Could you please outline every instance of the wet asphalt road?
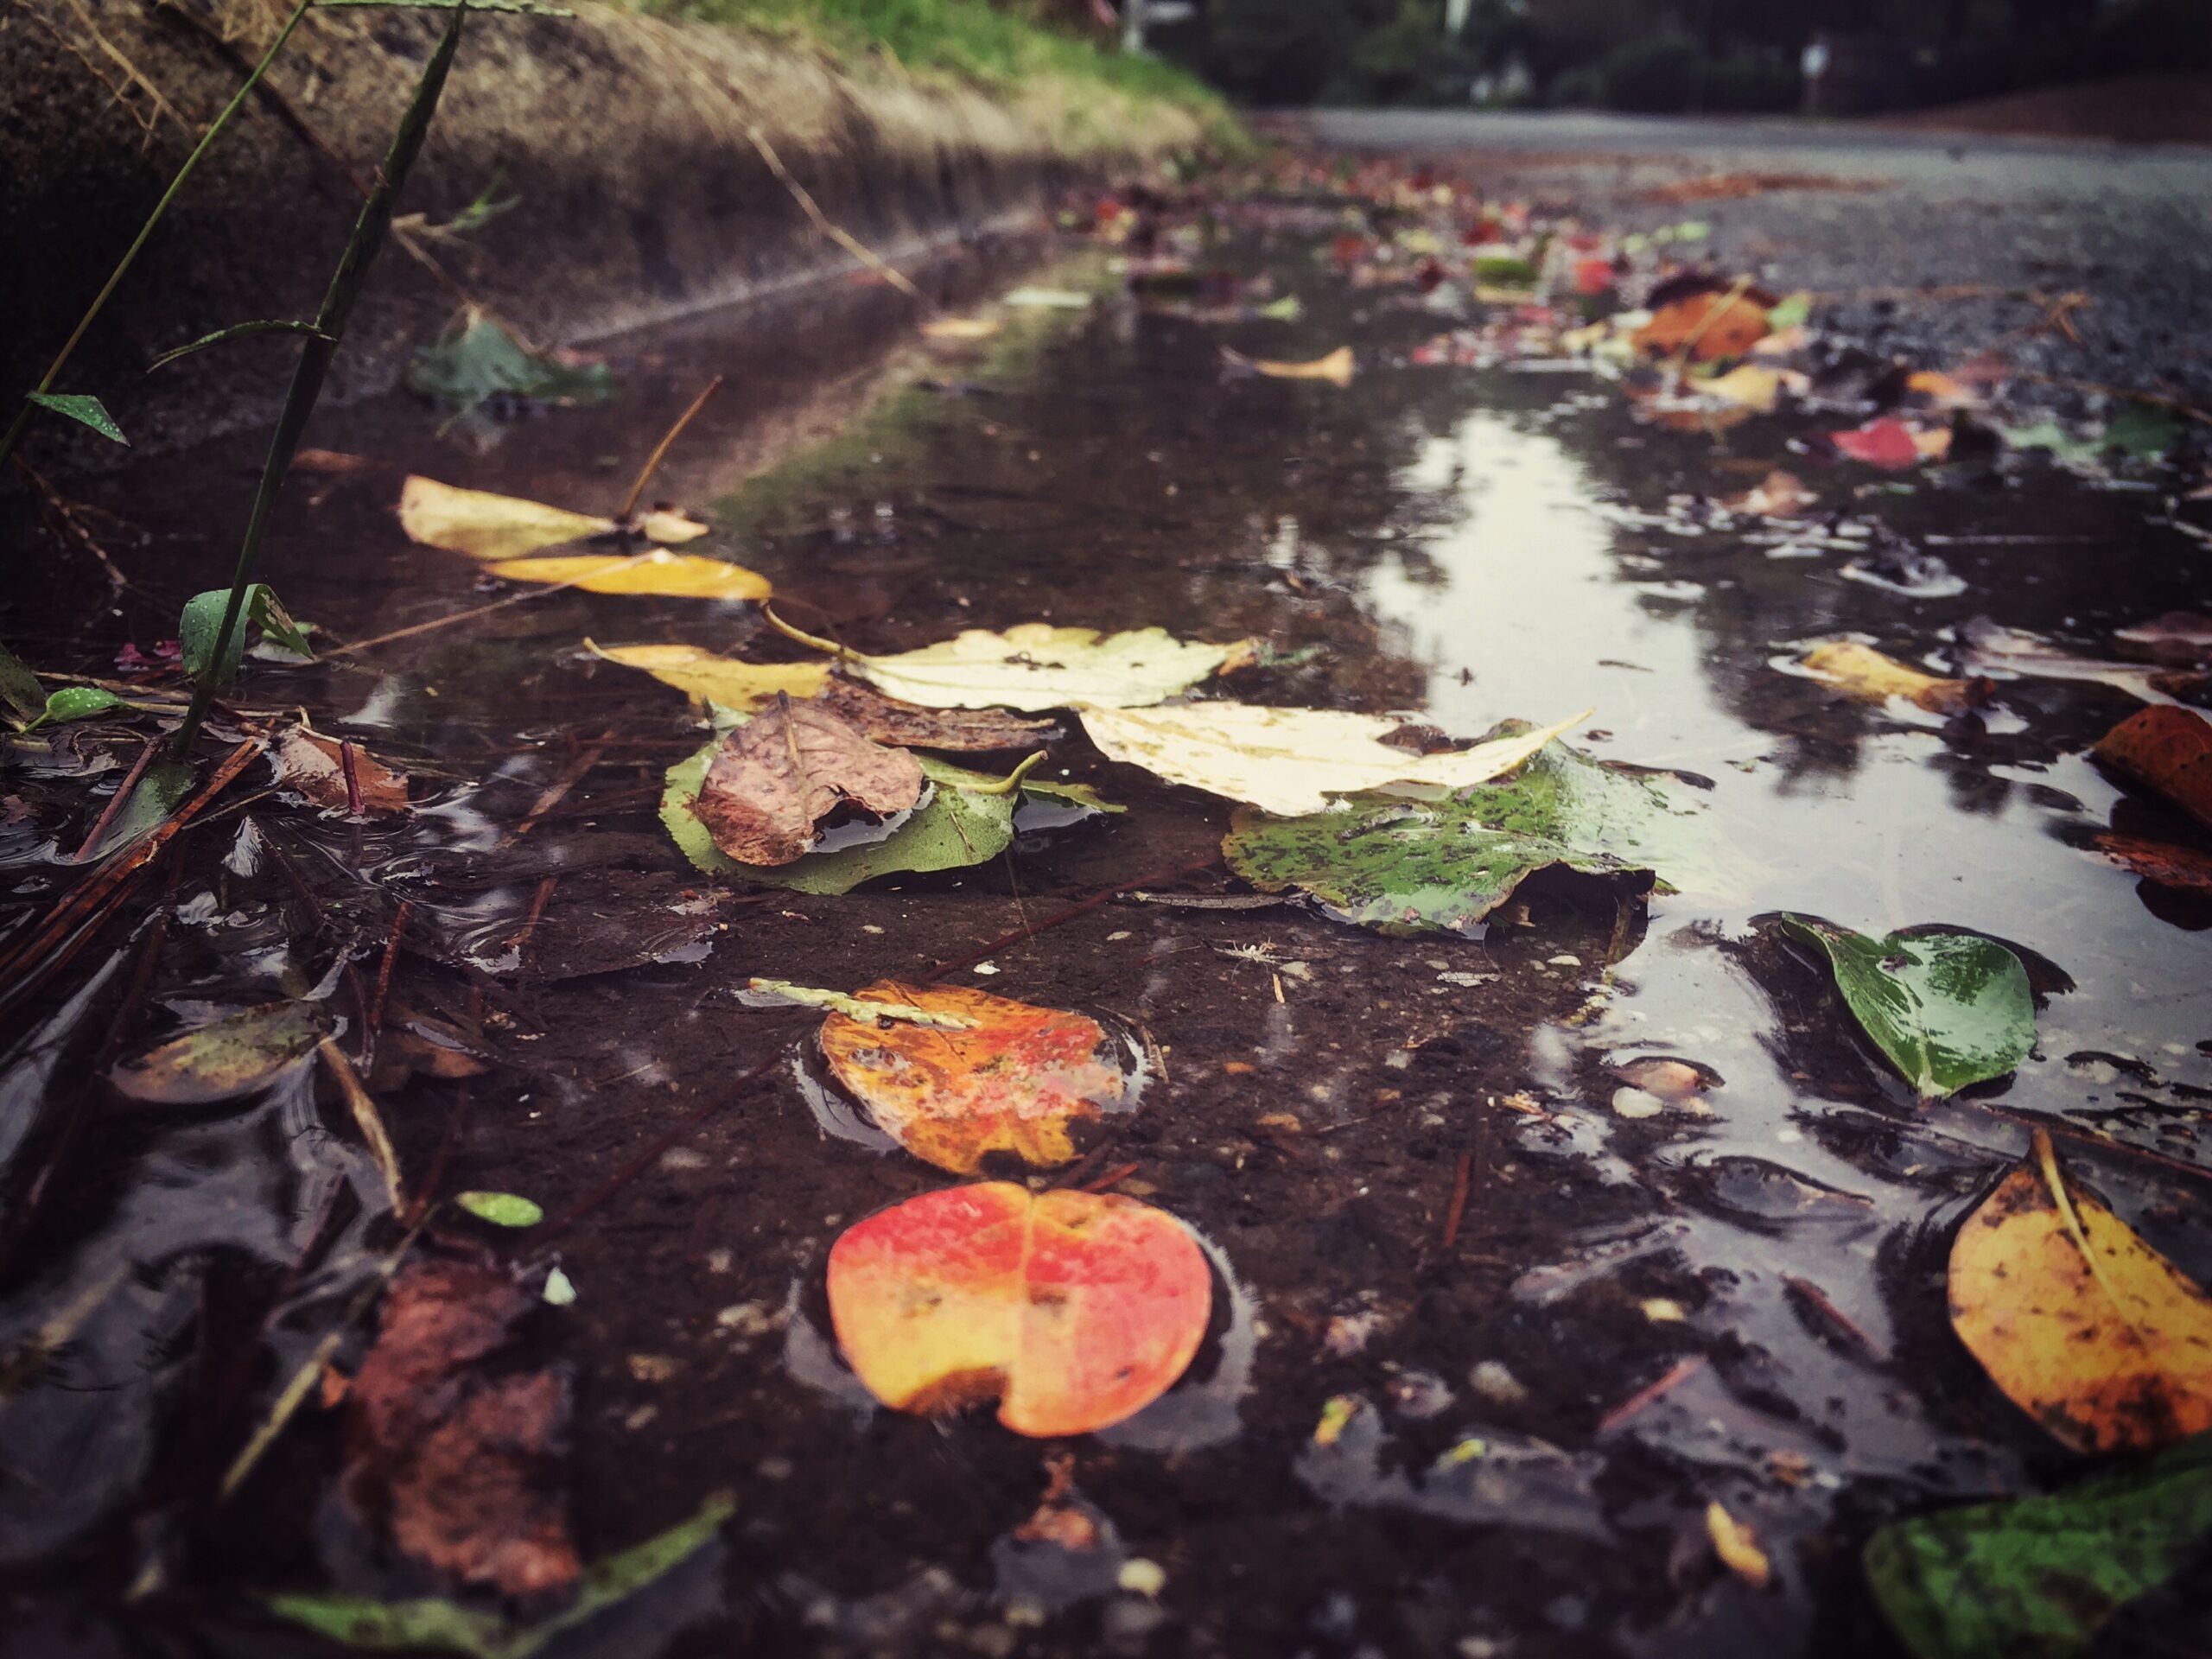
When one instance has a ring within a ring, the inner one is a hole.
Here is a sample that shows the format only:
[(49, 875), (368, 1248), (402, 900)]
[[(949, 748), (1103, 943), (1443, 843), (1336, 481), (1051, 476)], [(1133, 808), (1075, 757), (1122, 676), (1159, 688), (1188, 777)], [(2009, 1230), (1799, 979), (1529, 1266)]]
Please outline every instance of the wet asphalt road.
[[(1313, 111), (1296, 127), (1325, 146), (1466, 160), (1502, 194), (1571, 198), (1593, 222), (1647, 229), (1691, 218), (1709, 224), (1716, 263), (1753, 270), (1777, 289), (1811, 288), (1828, 298), (1822, 319), (1841, 331), (1938, 366), (1993, 345), (2028, 373), (2177, 396), (2212, 407), (2212, 148), (2056, 142), (1774, 120), (1444, 111)], [(1646, 200), (1645, 192), (1703, 175), (1777, 172), (1851, 182), (1856, 189), (1789, 188), (1681, 204)], [(2056, 328), (2024, 335), (2046, 312), (2029, 291), (2052, 298), (2078, 291), (2089, 302), (2069, 314), (2079, 343)], [(2031, 383), (2019, 388), (2024, 400), (2071, 407), (2079, 390)], [(1965, 288), (1993, 291), (1933, 299), (1897, 296), (1893, 290)]]

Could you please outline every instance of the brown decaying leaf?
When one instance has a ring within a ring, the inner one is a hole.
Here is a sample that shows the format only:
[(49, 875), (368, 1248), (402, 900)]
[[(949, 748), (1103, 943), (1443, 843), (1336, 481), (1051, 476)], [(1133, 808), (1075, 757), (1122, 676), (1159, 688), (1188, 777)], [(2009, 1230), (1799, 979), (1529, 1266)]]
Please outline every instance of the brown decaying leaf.
[(2037, 1130), (2031, 1159), (2013, 1169), (1961, 1228), (1950, 1255), (1948, 1275), (1951, 1319), (1959, 1336), (2002, 1390), (2061, 1442), (2082, 1452), (2152, 1450), (2212, 1427), (2212, 1300), (2095, 1198), (2065, 1182), (2047, 1133)]
[(364, 1517), (382, 1519), (402, 1553), (465, 1586), (486, 1586), (512, 1597), (542, 1596), (573, 1586), (581, 1567), (556, 1477), (571, 1410), (566, 1382), (550, 1370), (491, 1370), (536, 1300), (486, 1257), (419, 1261), (401, 1273), (385, 1295), (378, 1338), (346, 1392), (346, 1464), (340, 1490)]
[[(317, 806), (345, 810), (352, 806), (341, 741), (296, 728), (283, 732), (270, 753), (279, 783), (299, 792)], [(408, 804), (409, 777), (375, 759), (357, 743), (352, 746), (353, 775), (359, 791), (361, 810), (366, 814), (383, 814), (403, 810)]]
[(728, 735), (709, 767), (697, 798), (696, 814), (722, 853), (741, 862), (769, 867), (794, 861), (814, 847), (818, 823), (842, 804), (854, 804), (881, 818), (914, 807), (925, 779), (912, 754), (878, 745), (828, 709), (779, 694), (775, 703)]
[(2139, 876), (2162, 887), (2212, 893), (2212, 854), (2180, 846), (2106, 833), (2094, 837), (2094, 845), (2107, 858)]
[(1768, 334), (1767, 308), (1747, 294), (1705, 293), (1675, 301), (1656, 309), (1649, 323), (1637, 332), (1632, 341), (1638, 350), (1653, 357), (1670, 357), (1682, 352), (1687, 343), (1690, 359), (1702, 361), (1743, 355)]
[(833, 675), (816, 702), (850, 724), (872, 741), (887, 745), (951, 752), (985, 752), (1034, 747), (1062, 736), (1062, 728), (1052, 720), (1029, 719), (997, 709), (929, 709), (893, 699), (860, 682)]
[(2212, 827), (2212, 723), (2196, 711), (2171, 706), (2154, 706), (2142, 709), (2109, 731), (2092, 750), (2095, 758), (2158, 791), (2208, 827)]

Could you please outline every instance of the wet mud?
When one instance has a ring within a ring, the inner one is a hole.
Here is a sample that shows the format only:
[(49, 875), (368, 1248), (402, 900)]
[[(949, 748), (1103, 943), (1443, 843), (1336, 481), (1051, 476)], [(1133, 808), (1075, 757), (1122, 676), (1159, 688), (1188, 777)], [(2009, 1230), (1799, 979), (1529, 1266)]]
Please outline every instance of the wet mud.
[[(409, 1185), (526, 1194), (548, 1221), (504, 1235), (442, 1209), (417, 1247), (560, 1268), (575, 1300), (533, 1310), (512, 1340), (568, 1392), (562, 1471), (586, 1560), (661, 1530), (728, 1491), (735, 1514), (710, 1548), (547, 1651), (582, 1654), (1844, 1655), (1891, 1651), (1859, 1580), (1857, 1550), (1881, 1519), (2056, 1478), (2074, 1463), (1993, 1388), (1947, 1325), (1942, 1281), (1949, 1232), (2050, 1122), (2075, 1169), (2186, 1272), (2212, 1277), (2203, 1111), (2212, 1095), (2211, 917), (2095, 855), (2098, 832), (2202, 837), (2082, 753), (2133, 702), (2101, 686), (2018, 680), (1986, 715), (1953, 720), (1853, 703), (1790, 668), (1802, 641), (1857, 631), (1904, 661), (1939, 660), (1978, 613), (2100, 657), (2116, 627), (2212, 603), (2212, 564), (2146, 519), (2154, 498), (2040, 467), (1964, 464), (1894, 479), (1802, 462), (1837, 501), (1942, 555), (1959, 591), (1917, 599), (1841, 574), (1849, 555), (1682, 511), (1764, 477), (1797, 429), (1759, 418), (1714, 435), (1636, 423), (1616, 392), (1580, 376), (1412, 365), (1440, 322), (1410, 292), (1349, 292), (1320, 263), (1313, 214), (1233, 210), (1210, 259), (1302, 296), (1300, 321), (1216, 322), (1141, 304), (1087, 251), (1047, 277), (1097, 292), (1088, 311), (1020, 315), (991, 346), (922, 349), (883, 289), (787, 314), (771, 339), (733, 321), (619, 341), (614, 405), (531, 416), (472, 455), (397, 400), (328, 413), (309, 442), (365, 462), (289, 489), (264, 574), (335, 646), (509, 597), (459, 556), (407, 542), (391, 512), (406, 472), (598, 511), (709, 372), (730, 384), (654, 489), (715, 524), (697, 546), (768, 575), (792, 620), (877, 652), (1028, 620), (1265, 639), (1275, 656), (1230, 682), (1244, 701), (1406, 712), (1457, 736), (1596, 705), (1573, 741), (1598, 756), (1691, 777), (1729, 842), (1719, 883), (1642, 901), (1567, 878), (1532, 880), (1476, 937), (1382, 938), (1299, 906), (1160, 903), (1246, 895), (1218, 863), (1230, 806), (1057, 741), (1047, 767), (1129, 810), (1020, 836), (994, 864), (818, 897), (728, 887), (690, 868), (656, 819), (663, 772), (704, 741), (682, 696), (582, 646), (672, 640), (781, 656), (753, 607), (555, 592), (303, 670), (249, 663), (240, 707), (308, 709), (416, 779), (411, 814), (362, 822), (302, 804), (256, 766), (10, 1025), (0, 1095), (0, 1617), (35, 1655), (319, 1652), (257, 1610), (264, 1592), (330, 1586), (389, 1599), (435, 1588), (382, 1554), (337, 1493), (345, 1414), (310, 1402), (232, 1494), (221, 1477), (320, 1343), (352, 1372), (397, 1230), (329, 1081), (296, 1067), (258, 1096), (195, 1109), (118, 1101), (99, 1079), (117, 1058), (208, 1016), (327, 984), (334, 1021), (379, 1011), (380, 1103)], [(822, 1279), (840, 1230), (944, 1178), (817, 1116), (813, 1012), (744, 1000), (753, 976), (839, 988), (931, 976), (1116, 1021), (1146, 1048), (1151, 1076), (1075, 1170), (1187, 1221), (1217, 1274), (1214, 1325), (1185, 1380), (1130, 1422), (1063, 1444), (1022, 1440), (979, 1411), (938, 1423), (875, 1408), (836, 1354)], [(1940, 921), (2018, 945), (2041, 999), (2038, 1049), (2012, 1077), (1923, 1108), (1857, 1038), (1830, 979), (1758, 920), (1787, 908), (1872, 931)], [(81, 555), (38, 555), (0, 620), (38, 665), (98, 674), (168, 635), (181, 597), (223, 579), (254, 447), (226, 440), (132, 473), (101, 538), (130, 586), (108, 595)], [(136, 748), (90, 730), (11, 772), (0, 908), (21, 929), (73, 880), (66, 859)], [(835, 440), (748, 480), (779, 403), (861, 387), (818, 421)], [(1350, 387), (1224, 376), (1218, 347), (1299, 360), (1350, 342), (1362, 365)], [(1620, 1068), (1654, 1056), (1688, 1061), (1712, 1086), (1650, 1116), (1616, 1111)], [(1705, 1512), (1715, 1498), (1758, 1534), (1777, 1583), (1756, 1592), (1713, 1559)]]

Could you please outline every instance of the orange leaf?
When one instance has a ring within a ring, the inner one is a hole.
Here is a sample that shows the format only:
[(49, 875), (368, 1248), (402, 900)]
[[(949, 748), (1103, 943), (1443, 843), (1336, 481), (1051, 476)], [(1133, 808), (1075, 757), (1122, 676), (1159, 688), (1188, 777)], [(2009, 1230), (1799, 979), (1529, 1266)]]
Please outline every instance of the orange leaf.
[(1767, 308), (1743, 294), (1703, 293), (1676, 301), (1660, 308), (1633, 338), (1637, 349), (1653, 357), (1675, 356), (1688, 342), (1690, 359), (1701, 361), (1743, 355), (1768, 334)]
[(2171, 706), (2154, 706), (2140, 710), (2109, 731), (2091, 752), (2097, 759), (2159, 791), (2204, 824), (2212, 827), (2212, 723), (2193, 710)]
[(2212, 893), (2212, 855), (2183, 847), (2107, 833), (2094, 837), (2094, 846), (2108, 859), (2141, 878), (2167, 887)]
[(927, 1192), (873, 1215), (844, 1232), (830, 1252), (827, 1288), (837, 1341), (862, 1382), (887, 1406), (926, 1415), (945, 1414), (996, 1396), (1001, 1422), (1016, 1433), (1038, 1438), (1092, 1432), (1131, 1416), (1170, 1389), (1194, 1357), (1209, 1322), (1211, 1270), (1191, 1234), (1170, 1215), (1128, 1198), (1062, 1189), (1033, 1195), (1016, 1183), (993, 1182)]
[(969, 1022), (962, 1028), (875, 1022), (833, 1013), (821, 1027), (822, 1046), (835, 1078), (866, 1107), (878, 1125), (915, 1156), (958, 1174), (974, 1173), (986, 1153), (1008, 1150), (1033, 1166), (1065, 1164), (1077, 1155), (1069, 1134), (1070, 1122), (1123, 1109), (1128, 1103), (1123, 1071), (1107, 1057), (1112, 1042), (1098, 1023), (1077, 1013), (1039, 1007), (968, 988), (920, 986), (885, 980), (858, 991), (858, 1001), (918, 1007)]

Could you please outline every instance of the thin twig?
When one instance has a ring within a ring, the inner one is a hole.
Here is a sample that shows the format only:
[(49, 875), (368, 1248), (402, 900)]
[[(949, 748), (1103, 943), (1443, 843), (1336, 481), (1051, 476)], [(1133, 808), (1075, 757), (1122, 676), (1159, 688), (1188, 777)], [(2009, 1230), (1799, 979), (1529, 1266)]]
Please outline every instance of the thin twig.
[(159, 738), (149, 738), (86, 837), (68, 862), (79, 865), (89, 861), (120, 811), (135, 790), (161, 746)]
[(1441, 1243), (1444, 1249), (1452, 1249), (1456, 1243), (1469, 1194), (1472, 1164), (1472, 1152), (1463, 1152), (1459, 1155), (1454, 1179), (1443, 1223)]
[(717, 373), (666, 432), (647, 458), (615, 518), (619, 523), (628, 524), (645, 489), (673, 444), (723, 384), (723, 376)]
[(543, 584), (473, 608), (413, 625), (322, 652), (317, 660), (326, 662), (471, 620), (518, 605), (572, 588), (649, 555), (612, 556), (604, 565), (598, 565), (562, 582)]
[(929, 302), (914, 284), (858, 240), (830, 221), (805, 188), (790, 174), (757, 124), (747, 129), (747, 137), (777, 179), (781, 181), (819, 230), (918, 304), (926, 308)]
[(1131, 889), (1147, 887), (1191, 875), (1212, 867), (1218, 859), (1210, 857), (1167, 872), (1154, 872), (1101, 889), (1064, 910), (1001, 936), (963, 957), (941, 963), (922, 976), (924, 982), (933, 982), (945, 975), (1076, 918)]

